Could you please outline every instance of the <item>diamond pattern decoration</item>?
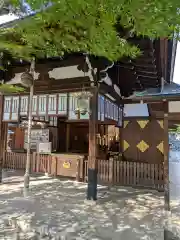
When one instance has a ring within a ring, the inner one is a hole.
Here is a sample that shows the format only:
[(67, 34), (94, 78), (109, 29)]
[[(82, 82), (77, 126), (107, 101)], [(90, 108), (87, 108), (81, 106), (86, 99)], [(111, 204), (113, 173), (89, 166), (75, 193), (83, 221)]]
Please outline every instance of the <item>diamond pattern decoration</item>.
[(146, 142), (142, 140), (143, 141), (141, 141), (137, 144), (137, 148), (142, 152), (145, 152), (149, 147), (149, 146)]
[(125, 120), (127, 121), (124, 121), (124, 128), (126, 128), (129, 122), (130, 121)]
[(124, 140), (123, 143), (123, 150), (126, 151), (129, 147), (130, 146), (126, 140)]
[(157, 149), (163, 154), (164, 154), (164, 145), (163, 141), (161, 142), (157, 145)]
[(164, 128), (164, 124), (163, 120), (159, 120), (157, 121), (162, 129)]
[(137, 121), (137, 122), (142, 130), (143, 129), (144, 129), (148, 123), (150, 121), (146, 120), (141, 120)]

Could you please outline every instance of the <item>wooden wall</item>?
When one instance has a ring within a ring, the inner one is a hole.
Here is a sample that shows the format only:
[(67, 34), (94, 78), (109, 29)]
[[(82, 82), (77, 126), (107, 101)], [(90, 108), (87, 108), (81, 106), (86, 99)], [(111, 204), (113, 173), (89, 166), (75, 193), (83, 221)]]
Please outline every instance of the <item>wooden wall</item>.
[(69, 147), (69, 151), (76, 152), (88, 153), (88, 148), (89, 146), (88, 141), (89, 127), (88, 123), (84, 124), (86, 123), (79, 124), (73, 123), (75, 124), (70, 124), (70, 135), (69, 140), (70, 138)]
[(14, 149), (23, 149), (24, 147), (24, 129), (20, 128), (16, 127), (18, 128), (15, 128), (14, 137)]
[(124, 122), (124, 126), (121, 133), (121, 141), (123, 153), (124, 158), (127, 160), (141, 162), (155, 163), (159, 163), (163, 162), (163, 152), (164, 154), (163, 145), (163, 136), (164, 138), (163, 131), (164, 133), (163, 126), (163, 120), (161, 119), (139, 119), (135, 119), (125, 120)]
[[(13, 131), (14, 133), (9, 136), (11, 140), (10, 139), (9, 145), (12, 150), (21, 151), (25, 150), (24, 149), (24, 130), (23, 128), (15, 127), (9, 127), (9, 130)], [(58, 147), (58, 133), (57, 128), (53, 127), (49, 127), (50, 133), (50, 141), (52, 141), (52, 150), (56, 150)]]

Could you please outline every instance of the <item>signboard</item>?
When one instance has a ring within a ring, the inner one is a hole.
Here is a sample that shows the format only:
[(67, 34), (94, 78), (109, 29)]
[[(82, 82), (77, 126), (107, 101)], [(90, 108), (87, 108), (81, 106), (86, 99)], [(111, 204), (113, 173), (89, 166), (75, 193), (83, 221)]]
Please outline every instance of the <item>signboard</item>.
[[(32, 129), (31, 132), (31, 148), (32, 150), (36, 150), (37, 146), (37, 144), (41, 142), (42, 143), (48, 143), (49, 141), (49, 129)], [(27, 149), (27, 140), (28, 138), (27, 129), (25, 130), (24, 141), (24, 149)]]
[(52, 149), (52, 143), (51, 142), (47, 142), (43, 143), (45, 142), (41, 142), (37, 144), (37, 152), (40, 153), (47, 154), (51, 153)]

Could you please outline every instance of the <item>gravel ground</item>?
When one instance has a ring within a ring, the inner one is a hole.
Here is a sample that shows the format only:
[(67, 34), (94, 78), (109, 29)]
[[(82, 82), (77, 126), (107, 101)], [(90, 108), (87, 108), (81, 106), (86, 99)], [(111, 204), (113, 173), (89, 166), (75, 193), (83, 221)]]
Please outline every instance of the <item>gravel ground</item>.
[(84, 201), (86, 194), (86, 184), (65, 180), (55, 179), (42, 176), (34, 176), (31, 181), (29, 196), (26, 198), (23, 197), (23, 177), (21, 173), (17, 172), (7, 173), (4, 173), (4, 184), (0, 185), (0, 239), (58, 239), (97, 240), (121, 240), (139, 240), (164, 239), (164, 226), (166, 226), (166, 234), (168, 230), (169, 237), (165, 240), (177, 239), (170, 236), (171, 233), (178, 233), (176, 226), (180, 225), (180, 218), (176, 212), (178, 205), (174, 203), (173, 207), (174, 211), (172, 214), (167, 216), (164, 211), (164, 203), (163, 194), (158, 192), (149, 190), (118, 187), (114, 187), (109, 189), (107, 187), (99, 186), (98, 191), (98, 201), (96, 205)]

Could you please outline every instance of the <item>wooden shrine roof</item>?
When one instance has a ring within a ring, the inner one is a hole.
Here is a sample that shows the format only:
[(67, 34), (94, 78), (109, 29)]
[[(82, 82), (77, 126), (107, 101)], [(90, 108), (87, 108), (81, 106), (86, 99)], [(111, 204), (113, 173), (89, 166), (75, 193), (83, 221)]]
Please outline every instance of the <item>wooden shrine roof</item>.
[[(139, 46), (142, 52), (142, 55), (134, 60), (130, 59), (121, 59), (115, 64), (114, 68), (110, 69), (110, 76), (115, 77), (115, 75), (118, 76), (118, 81), (121, 91), (121, 92), (124, 97), (128, 97), (132, 95), (134, 91), (143, 91), (149, 88), (154, 88), (161, 89), (162, 79), (163, 77), (166, 83), (170, 83), (171, 79), (170, 80), (171, 72), (174, 67), (172, 63), (174, 60), (172, 58), (172, 41), (166, 40), (155, 40), (153, 41), (149, 39), (134, 39), (133, 42)], [(162, 45), (166, 47), (166, 48), (162, 50)], [(176, 56), (174, 55), (173, 58)]]

